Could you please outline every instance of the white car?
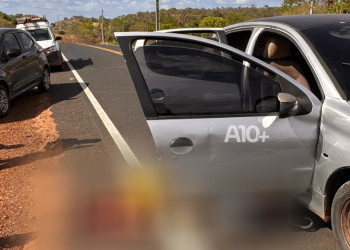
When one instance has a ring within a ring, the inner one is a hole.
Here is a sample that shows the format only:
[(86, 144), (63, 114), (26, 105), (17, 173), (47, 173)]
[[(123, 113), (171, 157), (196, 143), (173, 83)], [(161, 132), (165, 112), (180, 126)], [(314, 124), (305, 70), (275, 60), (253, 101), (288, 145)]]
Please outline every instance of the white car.
[(60, 36), (55, 37), (52, 27), (47, 21), (43, 21), (34, 19), (27, 18), (23, 18), (21, 22), (17, 20), (17, 24), (16, 28), (27, 31), (32, 35), (39, 45), (43, 48), (49, 62), (50, 67), (57, 67), (62, 69), (63, 65), (63, 61), (61, 51), (60, 45), (58, 41), (62, 39)]

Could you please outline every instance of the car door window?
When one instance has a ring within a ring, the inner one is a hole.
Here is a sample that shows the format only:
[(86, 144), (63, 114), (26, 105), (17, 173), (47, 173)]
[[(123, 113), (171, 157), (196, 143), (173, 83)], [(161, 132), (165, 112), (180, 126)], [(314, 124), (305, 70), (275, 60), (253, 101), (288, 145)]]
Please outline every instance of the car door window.
[(23, 46), (25, 50), (28, 50), (33, 47), (34, 43), (31, 38), (28, 38), (30, 37), (26, 34), (21, 32), (22, 33), (18, 33), (19, 36), (22, 42)]
[(14, 34), (7, 34), (4, 40), (4, 43), (2, 52), (3, 56), (6, 56), (7, 52), (12, 48), (16, 49), (21, 50), (20, 46)]
[[(281, 92), (278, 82), (272, 78), (265, 75), (263, 71), (245, 66), (241, 60), (236, 59), (234, 55), (208, 47), (185, 42), (174, 42), (167, 40), (150, 40), (134, 50), (134, 53), (143, 75), (155, 109), (159, 117), (166, 116), (212, 116), (262, 113), (271, 112), (277, 112), (277, 103), (274, 98)], [(268, 105), (261, 107), (260, 101), (267, 97), (271, 99), (271, 102), (263, 102)], [(246, 105), (246, 100), (250, 101), (252, 105)], [(259, 110), (255, 109), (259, 103)]]
[(251, 36), (252, 32), (251, 30), (245, 30), (241, 31), (235, 31), (227, 34), (227, 38), (228, 42), (229, 45), (242, 51), (245, 51), (246, 49)]

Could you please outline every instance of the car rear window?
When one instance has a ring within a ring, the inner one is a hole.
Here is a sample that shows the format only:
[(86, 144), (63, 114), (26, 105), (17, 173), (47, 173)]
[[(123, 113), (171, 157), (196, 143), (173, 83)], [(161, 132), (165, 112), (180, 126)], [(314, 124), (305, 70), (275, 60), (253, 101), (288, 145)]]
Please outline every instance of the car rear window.
[(33, 36), (36, 41), (41, 41), (50, 40), (52, 39), (50, 33), (48, 29), (37, 29), (33, 30), (28, 30), (29, 33)]

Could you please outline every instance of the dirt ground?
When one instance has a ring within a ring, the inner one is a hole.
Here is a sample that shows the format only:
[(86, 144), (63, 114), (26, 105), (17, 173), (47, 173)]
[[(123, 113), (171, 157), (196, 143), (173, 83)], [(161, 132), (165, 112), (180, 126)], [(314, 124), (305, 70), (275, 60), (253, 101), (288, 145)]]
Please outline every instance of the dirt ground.
[(54, 121), (51, 116), (50, 105), (50, 93), (41, 93), (36, 89), (18, 98), (11, 102), (10, 114), (6, 117), (0, 120), (0, 249), (27, 249), (23, 246), (31, 241), (36, 230), (36, 216), (35, 211), (36, 205), (34, 193), (35, 187), (34, 178), (35, 174), (39, 167), (45, 167), (48, 158), (51, 158), (60, 154), (58, 150), (53, 150), (58, 144), (58, 135)]

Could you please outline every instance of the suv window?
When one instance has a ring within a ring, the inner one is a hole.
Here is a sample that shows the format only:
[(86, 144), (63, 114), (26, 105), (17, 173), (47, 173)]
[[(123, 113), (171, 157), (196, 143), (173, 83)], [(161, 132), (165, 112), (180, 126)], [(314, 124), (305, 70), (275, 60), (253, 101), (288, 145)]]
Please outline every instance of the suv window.
[(2, 52), (5, 56), (8, 50), (9, 52), (9, 49), (13, 48), (21, 50), (21, 49), (16, 37), (15, 38), (14, 34), (8, 34), (5, 36), (3, 48)]
[(27, 34), (21, 32), (19, 33), (18, 34), (22, 42), (24, 49), (27, 50), (31, 48), (34, 44), (34, 42), (32, 40)]
[[(235, 55), (231, 55), (226, 52), (222, 51), (218, 53), (211, 48), (201, 45), (196, 47), (196, 43), (164, 41), (158, 40), (152, 43), (146, 41), (144, 46), (137, 47), (134, 52), (136, 58), (139, 64), (155, 108), (159, 116), (216, 115), (223, 115), (264, 112), (277, 112), (277, 105), (272, 104), (274, 101), (269, 102), (269, 107), (261, 107), (259, 100), (261, 101), (263, 97), (275, 97), (281, 91), (278, 82), (271, 78), (264, 75), (264, 71), (260, 71), (244, 66), (241, 60), (235, 60)], [(259, 105), (259, 111), (255, 110), (258, 103)]]

